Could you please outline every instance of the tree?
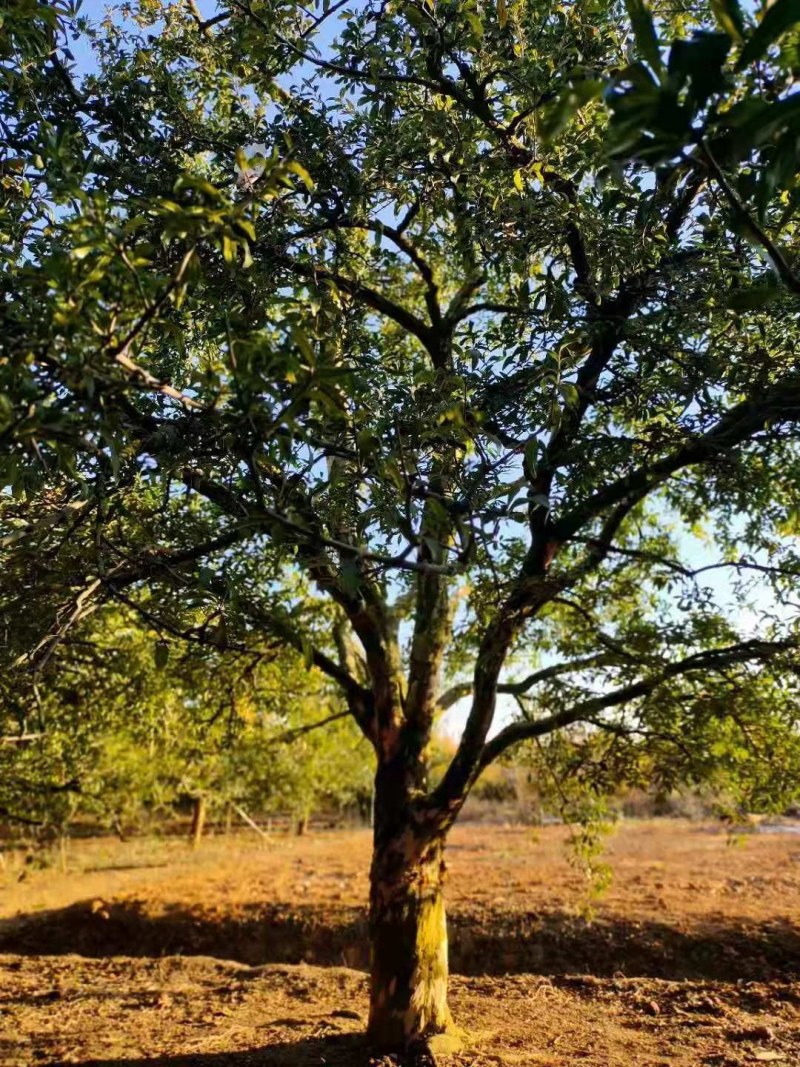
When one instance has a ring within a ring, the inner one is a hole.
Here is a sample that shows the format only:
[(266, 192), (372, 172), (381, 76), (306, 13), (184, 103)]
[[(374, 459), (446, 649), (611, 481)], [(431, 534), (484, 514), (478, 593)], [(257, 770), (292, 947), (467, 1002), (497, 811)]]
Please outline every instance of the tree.
[(296, 651), (271, 644), (247, 656), (209, 645), (184, 642), (150, 629), (135, 610), (107, 605), (81, 626), (73, 628), (36, 675), (7, 671), (13, 685), (4, 689), (0, 703), (0, 820), (44, 840), (65, 836), (75, 818), (97, 820), (123, 834), (174, 814), (177, 805), (190, 797), (196, 801), (193, 831), (199, 839), (206, 810), (224, 811), (231, 804), (255, 813), (289, 811), (304, 819), (321, 807), (350, 806), (369, 793), (369, 750), (337, 693), (319, 671), (308, 671)]
[[(7, 270), (3, 277), (4, 453), (8, 500), (7, 570), (40, 606), (30, 613), (42, 635), (16, 658), (34, 673), (76, 622), (104, 600), (122, 600), (183, 639), (235, 651), (269, 639), (291, 645), (340, 687), (351, 715), (375, 749), (375, 826), (370, 901), (372, 952), (370, 1035), (382, 1045), (402, 1045), (448, 1027), (443, 851), (447, 835), (480, 771), (518, 743), (577, 728), (595, 737), (653, 735), (673, 754), (696, 723), (718, 723), (743, 752), (757, 753), (763, 701), (747, 702), (746, 693), (784, 687), (770, 742), (789, 746), (797, 728), (793, 675), (798, 637), (788, 592), (800, 569), (787, 534), (796, 521), (800, 392), (793, 297), (780, 290), (767, 310), (728, 299), (763, 282), (751, 248), (715, 224), (719, 208), (704, 171), (682, 157), (656, 175), (609, 159), (604, 92), (637, 49), (658, 64), (641, 6), (583, 2), (414, 0), (356, 5), (238, 2), (213, 11), (150, 0), (97, 28), (72, 13), (61, 16), (93, 51), (93, 69), (81, 73), (48, 22), (3, 69)], [(439, 709), (469, 700), (463, 736), (440, 780), (428, 781), (426, 755)], [(688, 13), (655, 8), (667, 33), (711, 26), (711, 13), (700, 5)], [(736, 610), (749, 603), (772, 612), (750, 633), (734, 626)], [(517, 700), (520, 715), (495, 729), (498, 696)], [(703, 536), (709, 563), (692, 562)]]

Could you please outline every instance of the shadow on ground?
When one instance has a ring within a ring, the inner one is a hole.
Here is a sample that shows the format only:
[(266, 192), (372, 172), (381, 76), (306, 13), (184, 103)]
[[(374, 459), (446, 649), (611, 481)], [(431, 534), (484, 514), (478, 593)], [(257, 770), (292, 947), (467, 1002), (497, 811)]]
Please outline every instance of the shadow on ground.
[[(562, 911), (516, 912), (484, 910), (477, 914), (459, 913), (450, 918), (450, 959), (452, 972), (470, 976), (515, 973), (621, 975), (630, 977), (693, 978), (750, 981), (800, 976), (800, 930), (785, 921), (743, 922), (709, 920), (684, 929), (664, 923), (602, 916), (592, 922)], [(180, 904), (166, 905), (155, 915), (134, 899), (117, 902), (83, 901), (62, 909), (41, 912), (0, 923), (0, 952), (34, 955), (80, 954), (87, 957), (201, 955), (250, 964), (305, 962), (323, 966), (338, 965), (365, 970), (368, 960), (366, 913), (360, 908), (271, 905), (243, 907), (232, 913), (191, 910)]]
[[(80, 1061), (81, 1067), (310, 1067), (325, 1064), (329, 1067), (368, 1067), (371, 1063), (379, 1067), (396, 1063), (395, 1058), (374, 1059), (363, 1036), (354, 1034), (345, 1034), (280, 1043), (250, 1050), (189, 1054), (160, 1054), (138, 1058), (105, 1058)], [(403, 1061), (404, 1067), (423, 1067), (424, 1058), (419, 1057), (415, 1060)]]

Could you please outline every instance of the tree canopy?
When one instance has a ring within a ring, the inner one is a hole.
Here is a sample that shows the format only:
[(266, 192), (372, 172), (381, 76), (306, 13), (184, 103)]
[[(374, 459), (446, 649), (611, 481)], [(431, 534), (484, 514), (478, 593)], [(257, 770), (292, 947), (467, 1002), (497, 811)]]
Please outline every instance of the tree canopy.
[[(364, 722), (370, 711), (361, 666), (345, 667), (279, 582), (287, 572), (327, 594), (361, 639), (369, 677), (414, 719), (434, 689), (452, 614), (458, 636), (451, 674), (477, 653), (475, 741), (484, 738), (499, 669), (515, 648), (567, 655), (563, 671), (545, 676), (546, 701), (567, 702), (590, 718), (610, 699), (633, 702), (704, 668), (740, 666), (794, 643), (782, 620), (744, 646), (681, 560), (680, 522), (712, 524), (731, 574), (748, 574), (748, 554), (779, 547), (781, 524), (791, 523), (796, 403), (793, 296), (769, 282), (746, 240), (725, 234), (727, 207), (694, 159), (681, 157), (656, 173), (613, 165), (600, 89), (633, 47), (645, 55), (623, 78), (647, 70), (647, 36), (613, 6), (477, 5), (413, 3), (344, 13), (323, 4), (313, 17), (292, 4), (239, 6), (204, 17), (186, 5), (145, 4), (99, 26), (53, 7), (11, 5), (6, 32), (17, 48), (4, 64), (6, 273), (4, 279), (5, 477), (18, 501), (6, 510), (20, 531), (6, 551), (57, 559), (76, 608), (57, 598), (32, 619), (79, 614), (99, 596), (124, 597), (147, 581), (163, 587), (159, 612), (184, 597), (205, 599), (218, 628), (258, 630), (293, 642), (344, 685)], [(711, 46), (701, 8), (662, 18), (677, 31), (699, 34), (675, 54)], [(411, 681), (404, 685), (393, 635), (409, 617)], [(68, 28), (91, 49), (92, 66), (81, 72), (68, 50)], [(692, 103), (705, 106), (716, 85), (692, 90), (695, 58), (684, 62)], [(772, 289), (768, 313), (749, 306), (767, 283)], [(600, 696), (581, 699), (589, 671)], [(621, 97), (613, 98), (619, 152)]]

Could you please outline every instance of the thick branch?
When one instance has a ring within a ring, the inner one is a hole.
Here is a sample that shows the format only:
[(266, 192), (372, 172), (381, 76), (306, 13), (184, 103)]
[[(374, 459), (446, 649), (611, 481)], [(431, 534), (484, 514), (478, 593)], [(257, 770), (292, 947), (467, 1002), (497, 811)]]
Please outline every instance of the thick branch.
[(367, 306), (394, 322), (421, 342), (431, 357), (433, 363), (436, 367), (443, 365), (443, 345), (442, 338), (438, 330), (426, 323), (412, 312), (369, 286), (363, 283), (317, 264), (307, 264), (285, 255), (276, 255), (276, 261), (299, 276), (315, 281), (322, 279), (333, 282), (339, 289), (360, 300)]
[[(441, 574), (427, 573), (417, 578), (414, 626), (409, 661), (405, 735), (409, 752), (421, 753), (429, 741), (435, 707), (434, 698), (452, 625), (452, 604), (447, 581)], [(439, 563), (444, 557), (452, 532), (453, 518), (437, 501), (449, 491), (449, 482), (442, 472), (443, 463), (439, 462), (430, 482), (431, 494), (426, 501), (420, 529), (419, 560)]]
[(575, 706), (538, 720), (511, 723), (485, 745), (479, 763), (481, 770), (516, 743), (542, 736), (579, 722), (591, 722), (598, 713), (650, 694), (666, 681), (698, 671), (713, 671), (752, 661), (766, 661), (781, 653), (798, 647), (800, 640), (793, 638), (784, 641), (770, 642), (754, 640), (723, 648), (703, 651), (671, 664), (657, 674), (589, 699)]
[(630, 506), (641, 500), (671, 476), (683, 468), (710, 460), (746, 442), (770, 424), (782, 420), (797, 420), (800, 416), (800, 376), (792, 373), (770, 387), (759, 396), (746, 399), (725, 412), (714, 426), (703, 435), (687, 441), (672, 453), (648, 465), (642, 466), (599, 490), (554, 525), (555, 536), (561, 541), (571, 538), (587, 523), (610, 507), (623, 503)]

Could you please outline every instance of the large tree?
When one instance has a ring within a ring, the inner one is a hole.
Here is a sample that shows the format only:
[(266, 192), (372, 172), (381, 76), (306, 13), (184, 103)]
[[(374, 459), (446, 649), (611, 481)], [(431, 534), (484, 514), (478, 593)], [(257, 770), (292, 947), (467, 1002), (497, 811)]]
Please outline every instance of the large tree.
[[(445, 838), (481, 770), (519, 742), (578, 727), (593, 738), (645, 737), (708, 760), (794, 736), (797, 702), (791, 680), (797, 642), (789, 591), (799, 569), (786, 534), (796, 522), (800, 393), (794, 294), (779, 287), (767, 311), (746, 295), (763, 282), (759, 256), (722, 225), (727, 209), (696, 158), (682, 154), (654, 174), (611, 158), (604, 95), (638, 48), (656, 66), (654, 31), (641, 6), (599, 2), (424, 0), (346, 4), (235, 0), (212, 9), (149, 0), (98, 26), (27, 0), (8, 6), (2, 83), (3, 187), (3, 435), (7, 570), (29, 605), (13, 663), (33, 673), (95, 603), (114, 597), (159, 618), (183, 639), (242, 649), (267, 637), (292, 644), (340, 686), (351, 714), (375, 749), (375, 824), (370, 903), (372, 939), (371, 1036), (398, 1045), (447, 1028), (447, 944), (443, 895)], [(468, 702), (461, 742), (441, 778), (429, 783), (425, 759), (438, 709)], [(713, 23), (703, 4), (655, 7), (665, 32), (685, 34)], [(736, 630), (736, 607), (750, 595), (759, 624)], [(495, 724), (499, 695), (517, 699), (519, 715)], [(184, 623), (186, 602), (203, 606), (201, 622)], [(776, 700), (745, 700), (759, 685)], [(64, 28), (81, 42), (75, 61)]]

